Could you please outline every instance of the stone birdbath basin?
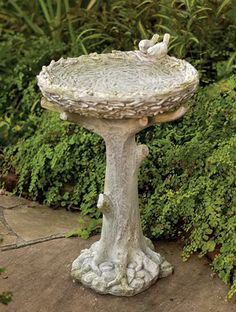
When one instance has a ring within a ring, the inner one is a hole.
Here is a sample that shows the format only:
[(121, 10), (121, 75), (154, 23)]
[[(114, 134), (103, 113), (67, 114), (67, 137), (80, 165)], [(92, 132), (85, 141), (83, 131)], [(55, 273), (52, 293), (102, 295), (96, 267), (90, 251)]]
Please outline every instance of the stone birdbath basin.
[(49, 66), (43, 68), (38, 77), (38, 84), (43, 95), (41, 104), (44, 108), (59, 112), (61, 119), (78, 124), (102, 137), (106, 145), (106, 169), (104, 193), (100, 194), (98, 198), (97, 206), (103, 214), (103, 222), (100, 240), (92, 245), (89, 249), (82, 250), (80, 255), (73, 262), (71, 272), (73, 279), (78, 281), (100, 293), (122, 296), (132, 296), (145, 290), (159, 278), (172, 274), (173, 268), (160, 254), (155, 252), (151, 241), (144, 236), (141, 229), (138, 199), (138, 171), (141, 163), (148, 154), (148, 149), (146, 145), (137, 145), (135, 141), (135, 135), (146, 128), (162, 122), (166, 122), (180, 118), (187, 110), (181, 103), (192, 95), (198, 84), (198, 73), (188, 62), (167, 55), (167, 50), (169, 35), (165, 33), (163, 41), (158, 43), (158, 35), (154, 35), (151, 40), (142, 40), (139, 44), (139, 50), (125, 52), (115, 51), (105, 54), (94, 53), (76, 58), (61, 59), (56, 62), (52, 61)]

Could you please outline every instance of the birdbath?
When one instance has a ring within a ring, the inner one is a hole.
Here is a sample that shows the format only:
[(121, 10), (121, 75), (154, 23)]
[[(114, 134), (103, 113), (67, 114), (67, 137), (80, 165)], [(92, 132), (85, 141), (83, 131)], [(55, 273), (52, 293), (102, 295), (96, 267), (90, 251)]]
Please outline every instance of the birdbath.
[(173, 268), (160, 254), (155, 252), (151, 241), (143, 235), (141, 227), (138, 200), (138, 173), (141, 163), (148, 154), (148, 147), (142, 144), (137, 146), (134, 135), (146, 128), (162, 122), (166, 122), (180, 118), (187, 110), (181, 103), (192, 95), (198, 84), (198, 73), (188, 62), (167, 55), (167, 50), (169, 35), (165, 34), (162, 42), (158, 42), (158, 36), (154, 35), (151, 40), (142, 40), (139, 44), (139, 50), (126, 52), (116, 51), (104, 54), (93, 53), (75, 58), (69, 58), (51, 62), (49, 66), (43, 68), (38, 77), (38, 84), (43, 95), (41, 104), (44, 108), (59, 112), (61, 119), (78, 124), (102, 137), (106, 145), (106, 168), (104, 192), (99, 195), (97, 205), (103, 215), (103, 222), (100, 240), (96, 242), (88, 249), (82, 250), (79, 256), (73, 262), (71, 272), (73, 279), (79, 281), (84, 285), (102, 294), (111, 294), (119, 296), (132, 296), (145, 290), (159, 278), (166, 277), (172, 273)]

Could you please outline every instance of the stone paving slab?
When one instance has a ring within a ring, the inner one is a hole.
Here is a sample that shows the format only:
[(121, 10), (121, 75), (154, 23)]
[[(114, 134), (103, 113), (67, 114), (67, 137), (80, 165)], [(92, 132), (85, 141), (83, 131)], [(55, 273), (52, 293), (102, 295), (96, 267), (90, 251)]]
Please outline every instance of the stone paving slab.
[(0, 234), (1, 239), (0, 244), (0, 248), (14, 246), (18, 245), (17, 244), (18, 239), (16, 235), (11, 234), (3, 235)]
[(64, 237), (64, 234), (79, 228), (79, 222), (80, 214), (77, 212), (71, 212), (64, 209), (58, 209), (54, 210), (46, 206), (38, 204), (37, 202), (32, 202), (26, 199), (17, 197), (0, 189), (0, 249), (3, 250), (35, 243), (60, 237)]
[(34, 206), (35, 204), (35, 202), (32, 202), (26, 199), (17, 197), (10, 194), (11, 193), (6, 193), (6, 195), (0, 195), (0, 207), (6, 209), (11, 209), (15, 207), (17, 207), (23, 205)]
[(17, 243), (18, 238), (17, 237), (10, 229), (5, 222), (3, 215), (3, 212), (0, 208), (0, 248), (1, 250), (4, 245), (4, 247), (9, 246), (16, 245)]
[(235, 304), (223, 301), (229, 288), (216, 277), (212, 278), (208, 261), (204, 258), (200, 259), (193, 255), (188, 262), (181, 262), (181, 247), (175, 242), (162, 242), (158, 244), (158, 250), (176, 267), (173, 275), (159, 280), (148, 290), (133, 297), (115, 297), (108, 295), (99, 295), (77, 283), (73, 283), (70, 276), (70, 269), (71, 263), (78, 255), (80, 250), (87, 247), (98, 238), (94, 237), (86, 241), (78, 238), (54, 240), (14, 250), (1, 252), (0, 265), (6, 268), (5, 278), (1, 280), (0, 275), (0, 293), (5, 290), (11, 290), (13, 294), (13, 301), (7, 306), (0, 306), (2, 312), (117, 312), (235, 312)]
[(75, 212), (66, 211), (65, 209), (58, 209), (54, 210), (48, 207), (41, 205), (37, 205), (33, 207), (23, 207), (11, 209), (6, 209), (3, 211), (3, 215), (6, 222), (13, 232), (25, 242), (32, 241), (60, 234), (63, 235), (71, 231), (75, 230), (79, 228), (79, 219), (80, 215)]
[(9, 229), (5, 226), (7, 225), (4, 225), (0, 220), (0, 235), (4, 235), (9, 234)]

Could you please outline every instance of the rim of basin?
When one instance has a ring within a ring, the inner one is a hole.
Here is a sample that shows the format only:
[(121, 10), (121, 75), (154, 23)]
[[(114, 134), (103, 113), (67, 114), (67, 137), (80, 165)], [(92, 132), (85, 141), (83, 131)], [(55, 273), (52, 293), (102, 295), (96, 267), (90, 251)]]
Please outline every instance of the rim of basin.
[(100, 54), (94, 53), (74, 58), (61, 59), (57, 61), (52, 61), (48, 66), (44, 66), (37, 77), (39, 87), (44, 97), (55, 106), (62, 111), (67, 111), (93, 117), (118, 119), (125, 118), (137, 118), (147, 116), (153, 116), (173, 109), (181, 103), (191, 97), (199, 83), (198, 73), (192, 65), (185, 61), (167, 55), (159, 59), (148, 56), (139, 51), (130, 51), (126, 52), (114, 51), (112, 53)]

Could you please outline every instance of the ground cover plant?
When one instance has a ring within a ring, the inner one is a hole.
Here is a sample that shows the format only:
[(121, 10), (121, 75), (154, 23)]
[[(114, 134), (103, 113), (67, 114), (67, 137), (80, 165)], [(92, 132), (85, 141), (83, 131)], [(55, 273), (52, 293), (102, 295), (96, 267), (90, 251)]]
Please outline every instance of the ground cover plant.
[(213, 251), (217, 254), (213, 263), (213, 269), (226, 282), (232, 285), (230, 297), (236, 289), (235, 267), (236, 225), (235, 203), (236, 143), (235, 131), (236, 125), (236, 80), (235, 76), (236, 44), (236, 1), (199, 0), (135, 1), (116, 0), (112, 1), (77, 1), (57, 0), (23, 1), (0, 1), (0, 35), (0, 85), (1, 89), (0, 102), (0, 159), (2, 176), (10, 172), (17, 175), (18, 181), (15, 192), (55, 207), (61, 205), (69, 209), (79, 209), (85, 214), (90, 214), (95, 220), (88, 230), (83, 232), (84, 236), (98, 227), (100, 216), (96, 209), (97, 194), (103, 190), (105, 159), (105, 146), (100, 138), (76, 126), (60, 121), (57, 114), (43, 111), (40, 107), (40, 97), (35, 78), (42, 66), (49, 63), (51, 59), (93, 52), (108, 52), (114, 49), (133, 50), (141, 38), (150, 38), (155, 31), (161, 34), (168, 31), (171, 35), (170, 54), (189, 60), (199, 70), (201, 78), (201, 89), (192, 101), (188, 103), (191, 109), (184, 119), (173, 123), (154, 127), (143, 132), (136, 139), (148, 145), (151, 154), (141, 168), (139, 182), (140, 205), (142, 217), (142, 225), (146, 235), (152, 238), (168, 238), (181, 237), (185, 244), (184, 251), (185, 259), (193, 252), (198, 252), (202, 255)]
[[(13, 295), (11, 291), (2, 291), (4, 292), (0, 293), (0, 303), (6, 305), (8, 305), (12, 300)], [(0, 267), (0, 277), (1, 275), (2, 274), (7, 270), (4, 268)]]

